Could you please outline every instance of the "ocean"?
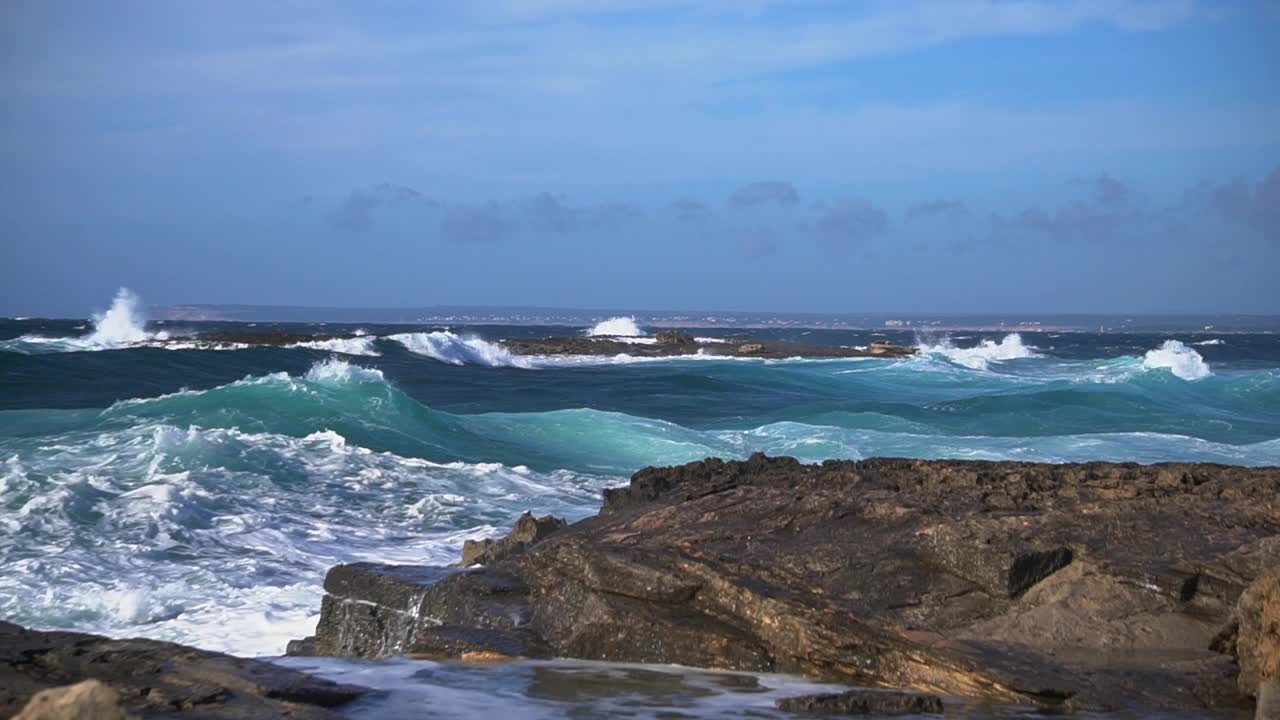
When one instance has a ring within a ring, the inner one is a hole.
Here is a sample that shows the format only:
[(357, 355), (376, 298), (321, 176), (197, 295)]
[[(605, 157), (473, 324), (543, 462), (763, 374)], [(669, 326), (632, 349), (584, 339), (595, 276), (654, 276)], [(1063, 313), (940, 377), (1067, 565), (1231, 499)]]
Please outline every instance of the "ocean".
[[(501, 534), (523, 510), (576, 520), (597, 512), (602, 488), (620, 485), (638, 468), (762, 452), (811, 460), (881, 456), (1061, 461), (1204, 461), (1248, 465), (1280, 465), (1280, 336), (1274, 334), (1019, 332), (961, 332), (927, 337), (904, 331), (694, 329), (702, 337), (746, 336), (812, 344), (863, 345), (881, 338), (920, 347), (909, 359), (753, 359), (512, 356), (493, 340), (585, 332), (577, 327), (141, 322), (132, 306), (119, 304), (91, 321), (0, 320), (0, 618), (39, 628), (158, 638), (249, 656), (279, 656), (287, 642), (314, 630), (327, 568), (350, 560), (443, 565), (457, 560), (463, 540)], [(391, 706), (420, 707), (422, 693), (446, 693), (456, 702), (516, 703), (525, 717), (564, 717), (574, 703), (611, 708), (622, 689), (652, 700), (639, 715), (674, 707), (765, 712), (777, 688), (805, 686), (802, 680), (709, 673), (581, 663), (522, 663), (486, 671), (409, 660), (378, 664), (293, 658), (284, 662), (367, 684), (417, 688), (368, 716), (392, 716)], [(358, 337), (278, 347), (199, 349), (182, 337), (215, 330), (359, 333)], [(596, 687), (617, 687), (585, 699), (538, 695), (531, 686), (564, 677), (597, 677)]]

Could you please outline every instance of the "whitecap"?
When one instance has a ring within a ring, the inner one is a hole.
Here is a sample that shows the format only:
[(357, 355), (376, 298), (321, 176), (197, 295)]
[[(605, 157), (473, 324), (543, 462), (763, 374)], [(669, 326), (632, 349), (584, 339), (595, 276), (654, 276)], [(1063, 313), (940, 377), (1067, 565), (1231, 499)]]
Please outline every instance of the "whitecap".
[(334, 338), (322, 340), (306, 341), (291, 344), (286, 347), (327, 351), (356, 356), (379, 356), (380, 354), (375, 348), (376, 338), (358, 333), (356, 337), (348, 338)]
[(1009, 333), (998, 343), (991, 340), (982, 340), (977, 346), (965, 348), (956, 347), (950, 338), (944, 338), (941, 342), (932, 345), (922, 342), (918, 343), (917, 348), (921, 354), (941, 356), (955, 363), (971, 369), (980, 370), (987, 370), (991, 362), (1001, 362), (1009, 360), (1040, 357), (1033, 346), (1025, 345), (1019, 333)]
[(476, 337), (462, 337), (450, 331), (435, 331), (427, 333), (403, 333), (388, 336), (388, 339), (398, 342), (411, 352), (453, 365), (477, 365), (495, 367), (529, 368), (532, 364), (527, 358), (515, 355), (501, 345)]
[(1202, 379), (1212, 374), (1209, 366), (1199, 353), (1177, 340), (1167, 340), (1158, 348), (1148, 351), (1143, 360), (1143, 369), (1148, 370), (1167, 368), (1176, 376), (1184, 380), (1192, 381)]

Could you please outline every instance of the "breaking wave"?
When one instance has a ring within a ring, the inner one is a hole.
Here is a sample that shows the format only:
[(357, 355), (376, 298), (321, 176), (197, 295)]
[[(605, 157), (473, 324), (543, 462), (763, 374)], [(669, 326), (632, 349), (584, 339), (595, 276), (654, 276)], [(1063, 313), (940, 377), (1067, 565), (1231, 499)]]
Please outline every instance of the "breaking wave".
[(453, 365), (478, 365), (494, 367), (505, 367), (528, 368), (532, 366), (531, 361), (527, 358), (515, 355), (501, 345), (475, 337), (466, 338), (449, 331), (436, 331), (427, 333), (403, 333), (388, 336), (388, 339), (398, 342), (411, 352)]
[(299, 348), (334, 352), (347, 355), (376, 357), (381, 355), (375, 348), (376, 337), (370, 336), (358, 330), (355, 337), (349, 338), (335, 338), (322, 340), (298, 342), (285, 347)]
[(941, 342), (931, 345), (921, 341), (916, 348), (922, 354), (943, 357), (952, 362), (970, 369), (981, 370), (989, 369), (990, 363), (1019, 359), (1041, 357), (1035, 352), (1036, 348), (1024, 344), (1021, 336), (1017, 332), (1006, 335), (999, 343), (989, 340), (984, 340), (974, 347), (963, 348), (954, 346), (950, 338), (944, 338)]
[(1209, 366), (1199, 353), (1177, 340), (1167, 340), (1160, 347), (1147, 352), (1143, 360), (1142, 367), (1147, 370), (1166, 368), (1176, 376), (1184, 380), (1193, 381), (1202, 379), (1212, 374)]
[(636, 337), (646, 335), (638, 326), (634, 317), (630, 316), (618, 316), (599, 322), (585, 332), (590, 336), (609, 336)]

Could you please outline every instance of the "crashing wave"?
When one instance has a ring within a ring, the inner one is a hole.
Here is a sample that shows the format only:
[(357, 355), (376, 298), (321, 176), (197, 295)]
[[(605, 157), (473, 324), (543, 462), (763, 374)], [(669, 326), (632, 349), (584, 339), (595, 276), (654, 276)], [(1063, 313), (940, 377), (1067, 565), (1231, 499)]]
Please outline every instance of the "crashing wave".
[(375, 348), (376, 337), (366, 335), (357, 330), (356, 337), (348, 338), (334, 338), (322, 340), (298, 342), (285, 346), (289, 348), (311, 349), (334, 352), (342, 354), (358, 356), (381, 356)]
[(118, 290), (109, 309), (103, 313), (95, 313), (92, 318), (94, 330), (86, 335), (77, 337), (50, 337), (34, 335), (26, 335), (0, 342), (0, 350), (30, 354), (36, 353), (94, 351), (128, 347), (153, 341), (169, 340), (170, 334), (164, 331), (151, 333), (145, 329), (146, 321), (137, 295), (125, 287)]
[(646, 334), (638, 327), (634, 316), (618, 316), (601, 321), (585, 332), (590, 336), (605, 336), (638, 337)]
[(949, 338), (945, 338), (939, 343), (932, 345), (922, 342), (916, 346), (920, 354), (942, 356), (950, 361), (968, 368), (978, 370), (986, 370), (991, 362), (1001, 362), (1009, 360), (1040, 357), (1033, 346), (1025, 345), (1019, 333), (1007, 334), (999, 343), (989, 340), (982, 340), (977, 346), (965, 348), (956, 347)]
[(1142, 366), (1146, 370), (1165, 368), (1181, 379), (1191, 381), (1202, 379), (1212, 374), (1209, 366), (1199, 353), (1177, 340), (1167, 340), (1160, 347), (1147, 352), (1143, 360)]
[(105, 313), (93, 315), (94, 330), (86, 339), (89, 343), (106, 346), (143, 342), (152, 339), (166, 339), (167, 335), (163, 337), (157, 337), (145, 331), (145, 319), (140, 309), (138, 296), (128, 289), (123, 287), (118, 290), (109, 309)]
[(497, 367), (531, 368), (532, 364), (529, 359), (515, 355), (501, 345), (475, 337), (465, 338), (450, 331), (435, 331), (427, 333), (403, 333), (388, 336), (388, 339), (398, 342), (411, 352), (453, 365), (477, 365)]

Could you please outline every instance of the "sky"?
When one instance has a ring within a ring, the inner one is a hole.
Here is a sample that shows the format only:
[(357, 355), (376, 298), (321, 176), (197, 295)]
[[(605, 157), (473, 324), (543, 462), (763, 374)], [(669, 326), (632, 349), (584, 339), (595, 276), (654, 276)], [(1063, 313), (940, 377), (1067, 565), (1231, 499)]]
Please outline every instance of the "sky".
[(85, 316), (127, 285), (152, 304), (229, 303), (394, 307), (441, 304), (817, 312), (1280, 313), (1280, 2), (1073, 0), (786, 0), (491, 0), (487, 2), (222, 2), (10, 0), (0, 5), (0, 315)]

